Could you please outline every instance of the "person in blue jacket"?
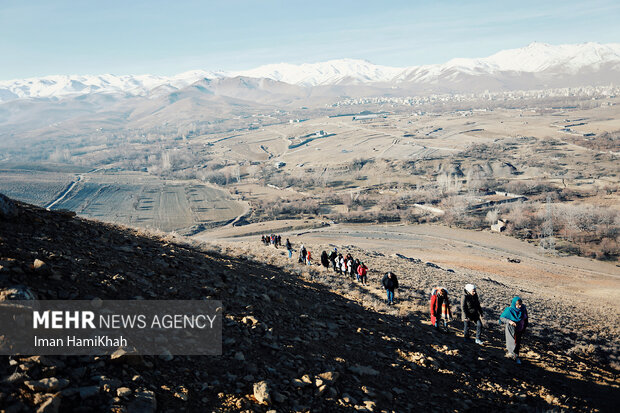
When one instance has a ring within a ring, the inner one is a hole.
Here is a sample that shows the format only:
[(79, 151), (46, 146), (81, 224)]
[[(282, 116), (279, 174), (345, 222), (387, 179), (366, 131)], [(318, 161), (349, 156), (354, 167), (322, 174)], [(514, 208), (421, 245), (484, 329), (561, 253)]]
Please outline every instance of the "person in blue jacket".
[(515, 360), (519, 364), (521, 364), (518, 354), (520, 349), (522, 336), (528, 325), (528, 315), (527, 310), (520, 297), (516, 296), (512, 299), (511, 306), (504, 309), (500, 317), (500, 323), (505, 323), (505, 329), (506, 347), (508, 352), (507, 356)]

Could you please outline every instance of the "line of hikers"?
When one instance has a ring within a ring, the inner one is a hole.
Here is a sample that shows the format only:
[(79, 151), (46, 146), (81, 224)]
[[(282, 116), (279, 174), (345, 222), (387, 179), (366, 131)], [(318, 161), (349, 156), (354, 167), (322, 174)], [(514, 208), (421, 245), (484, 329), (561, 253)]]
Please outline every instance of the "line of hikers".
[[(515, 296), (512, 300), (511, 305), (503, 310), (499, 319), (499, 323), (504, 325), (507, 356), (521, 364), (518, 354), (520, 349), (522, 336), (528, 325), (528, 316), (526, 307), (519, 296)], [(482, 346), (481, 330), (485, 322), (477, 293), (477, 287), (473, 284), (466, 284), (461, 297), (461, 319), (463, 323), (464, 340), (469, 338), (469, 331), (475, 324), (476, 328), (475, 342)], [(431, 324), (439, 330), (443, 323), (443, 330), (447, 332), (447, 326), (452, 317), (448, 292), (444, 287), (437, 287), (432, 290), (430, 300), (430, 306)]]
[(358, 259), (354, 259), (350, 253), (344, 255), (338, 252), (337, 248), (334, 248), (329, 255), (324, 250), (321, 255), (321, 265), (327, 269), (331, 267), (337, 274), (349, 276), (350, 277), (356, 279), (364, 285), (368, 285), (368, 267), (363, 262)]
[[(335, 273), (342, 275), (346, 275), (358, 281), (364, 285), (368, 285), (368, 267), (358, 259), (354, 259), (350, 253), (345, 256), (337, 251), (337, 247), (328, 255), (327, 251), (322, 251), (320, 258), (320, 265), (327, 269), (332, 268)], [(308, 265), (312, 265), (312, 256), (311, 251), (302, 244), (299, 253), (298, 263)], [(288, 252), (288, 257), (292, 258), (293, 247), (290, 241), (287, 237), (286, 242), (286, 248)]]
[[(520, 297), (516, 296), (512, 299), (511, 306), (504, 309), (499, 318), (499, 323), (504, 324), (507, 356), (520, 364), (521, 362), (518, 356), (521, 344), (521, 338), (528, 324), (528, 317), (527, 310)], [(461, 319), (463, 323), (463, 331), (464, 339), (468, 340), (470, 329), (476, 326), (475, 343), (482, 346), (481, 331), (484, 324), (483, 311), (478, 298), (476, 285), (472, 284), (466, 284), (461, 297)], [(350, 253), (343, 256), (335, 247), (329, 255), (325, 250), (321, 253), (320, 265), (327, 269), (331, 268), (338, 274), (345, 275), (356, 279), (364, 285), (368, 284), (368, 267), (358, 259), (354, 259)], [(443, 287), (436, 287), (431, 290), (430, 301), (430, 312), (431, 324), (438, 330), (448, 331), (448, 322), (453, 318), (447, 289)], [(387, 294), (387, 305), (395, 305), (395, 292), (399, 287), (397, 275), (390, 271), (383, 276), (381, 283)], [(312, 265), (311, 253), (302, 243), (298, 262), (307, 265)], [(291, 259), (293, 250), (290, 240), (286, 238), (286, 245), (289, 257)]]
[(261, 242), (267, 246), (271, 245), (275, 247), (276, 248), (278, 248), (278, 245), (282, 247), (282, 240), (280, 235), (272, 234), (270, 235), (265, 235), (261, 236)]

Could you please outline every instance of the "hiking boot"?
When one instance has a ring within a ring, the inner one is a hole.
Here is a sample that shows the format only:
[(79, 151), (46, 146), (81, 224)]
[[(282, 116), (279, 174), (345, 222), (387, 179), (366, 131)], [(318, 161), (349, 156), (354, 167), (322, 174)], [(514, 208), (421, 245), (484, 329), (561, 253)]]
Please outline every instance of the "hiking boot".
[(476, 339), (475, 342), (475, 343), (479, 345), (483, 345), (483, 343), (480, 339)]

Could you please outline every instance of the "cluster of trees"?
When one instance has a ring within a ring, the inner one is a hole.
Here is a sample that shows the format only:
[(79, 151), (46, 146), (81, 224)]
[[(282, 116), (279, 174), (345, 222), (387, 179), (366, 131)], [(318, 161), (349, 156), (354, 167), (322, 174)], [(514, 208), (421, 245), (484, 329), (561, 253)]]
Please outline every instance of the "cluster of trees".
[(500, 218), (507, 220), (507, 234), (521, 238), (549, 242), (550, 236), (555, 240), (553, 244), (558, 251), (601, 259), (616, 259), (620, 254), (618, 239), (620, 235), (620, 215), (615, 209), (589, 204), (571, 204), (553, 201), (551, 196), (547, 197), (547, 201), (516, 202), (485, 211), (473, 211), (468, 208), (471, 203), (467, 196), (452, 196), (443, 203), (446, 212), (442, 219), (446, 224), (472, 228), (484, 228), (496, 222)]
[(604, 132), (595, 136), (588, 136), (584, 137), (576, 136), (570, 136), (564, 139), (579, 145), (591, 149), (605, 151), (620, 152), (620, 130), (609, 132)]
[(252, 203), (252, 215), (251, 219), (258, 220), (293, 219), (305, 216), (311, 216), (316, 217), (321, 215), (321, 205), (318, 199), (309, 198), (290, 200), (278, 198), (272, 201), (260, 199)]

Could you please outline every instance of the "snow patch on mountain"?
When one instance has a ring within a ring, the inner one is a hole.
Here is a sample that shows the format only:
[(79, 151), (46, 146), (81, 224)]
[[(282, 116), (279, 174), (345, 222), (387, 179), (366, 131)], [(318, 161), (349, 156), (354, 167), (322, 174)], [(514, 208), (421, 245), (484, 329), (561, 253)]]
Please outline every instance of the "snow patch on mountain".
[(267, 78), (292, 84), (304, 86), (335, 85), (344, 82), (352, 84), (379, 82), (386, 82), (391, 80), (404, 69), (392, 67), (376, 65), (364, 60), (348, 59), (341, 59), (324, 62), (298, 65), (285, 63), (264, 65), (254, 69), (236, 72), (235, 75), (259, 78)]
[(0, 100), (6, 100), (18, 98), (60, 98), (73, 95), (81, 95), (95, 93), (131, 95), (146, 95), (152, 90), (162, 86), (174, 89), (180, 89), (205, 78), (212, 78), (223, 77), (218, 73), (196, 70), (183, 73), (170, 77), (151, 75), (125, 75), (119, 76), (110, 74), (98, 75), (54, 75), (37, 78), (32, 78), (4, 81), (0, 81)]
[(587, 43), (571, 45), (560, 45), (556, 46), (543, 43), (534, 42), (526, 47), (501, 51), (487, 58), (479, 60), (498, 70), (506, 71), (539, 72), (556, 67), (569, 71), (574, 72), (585, 66), (596, 66), (608, 62), (620, 62), (620, 44), (609, 44)]

